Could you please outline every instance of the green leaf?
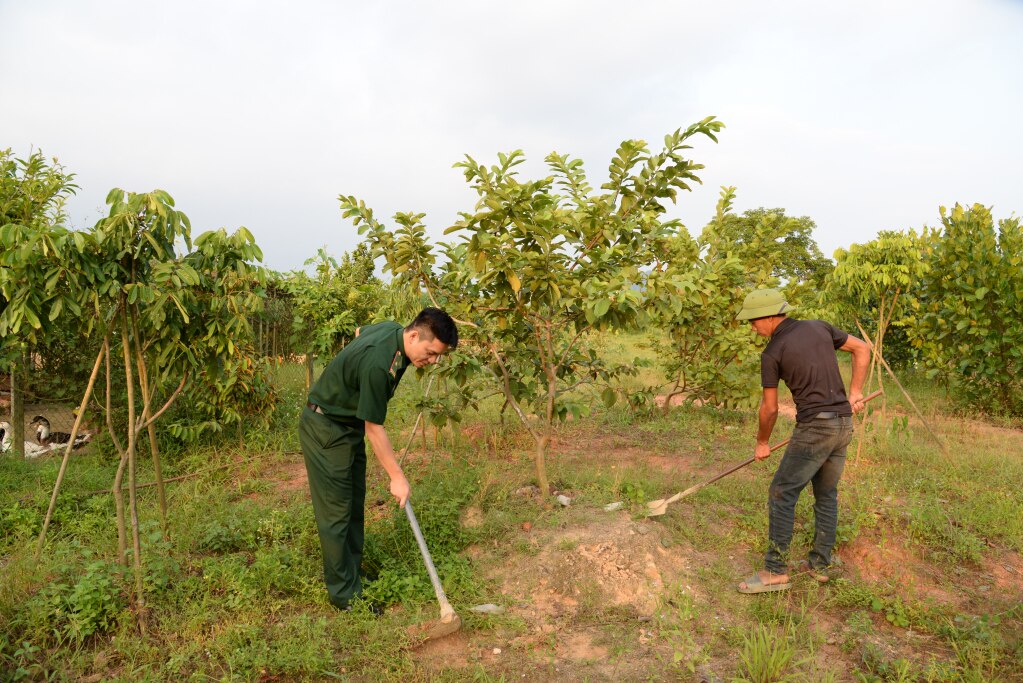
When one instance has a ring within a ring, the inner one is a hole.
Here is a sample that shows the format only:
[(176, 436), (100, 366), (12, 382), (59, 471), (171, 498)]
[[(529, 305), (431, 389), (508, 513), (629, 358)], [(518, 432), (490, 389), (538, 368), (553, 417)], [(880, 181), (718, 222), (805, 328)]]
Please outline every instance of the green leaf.
[(57, 299), (51, 309), (49, 317), (49, 321), (54, 321), (60, 314), (63, 308), (63, 299)]
[(518, 294), (521, 288), (521, 283), (517, 275), (512, 270), (508, 269), (505, 272), (506, 277), (514, 292)]
[(613, 406), (617, 399), (617, 393), (611, 387), (606, 387), (602, 392), (601, 396), (604, 404), (608, 408)]
[(22, 310), (26, 321), (34, 328), (37, 329), (41, 328), (41, 323), (35, 312), (30, 309), (29, 307), (25, 306)]

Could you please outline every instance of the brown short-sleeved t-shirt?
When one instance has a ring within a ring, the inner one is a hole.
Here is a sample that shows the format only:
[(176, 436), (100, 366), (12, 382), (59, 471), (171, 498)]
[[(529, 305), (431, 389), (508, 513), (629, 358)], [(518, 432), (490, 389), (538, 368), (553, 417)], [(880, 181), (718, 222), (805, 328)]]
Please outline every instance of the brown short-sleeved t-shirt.
[(389, 321), (361, 328), (359, 336), (350, 343), (332, 360), (314, 385), (309, 395), (309, 402), (320, 407), (325, 416), (363, 431), (365, 421), (382, 425), (386, 418), (388, 403), (409, 364), (403, 345), (403, 328), (399, 323)]
[(776, 388), (781, 379), (790, 390), (797, 408), (797, 422), (811, 420), (821, 411), (832, 411), (841, 416), (853, 415), (840, 373), (835, 351), (845, 344), (848, 334), (823, 321), (817, 320), (796, 320), (787, 318), (778, 325), (761, 356), (762, 388)]

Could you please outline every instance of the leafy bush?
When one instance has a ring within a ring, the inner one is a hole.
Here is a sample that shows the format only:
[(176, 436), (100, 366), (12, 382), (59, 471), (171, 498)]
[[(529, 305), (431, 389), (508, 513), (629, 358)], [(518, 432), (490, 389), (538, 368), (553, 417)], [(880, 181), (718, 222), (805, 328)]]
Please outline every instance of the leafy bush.
[(951, 380), (962, 403), (974, 409), (1019, 418), (1023, 417), (1023, 319), (1018, 315), (1023, 306), (1023, 225), (1018, 217), (999, 221), (997, 232), (990, 210), (978, 203), (969, 208), (956, 205), (950, 212), (941, 206), (942, 232), (931, 232), (925, 256), (930, 271), (925, 276), (912, 329), (913, 340), (930, 369), (930, 376), (942, 375)]
[(28, 538), (37, 531), (41, 523), (41, 515), (29, 506), (16, 501), (0, 509), (0, 538), (4, 538), (4, 546), (18, 539)]
[(50, 606), (54, 626), (68, 636), (79, 639), (106, 631), (115, 625), (118, 616), (128, 603), (123, 589), (124, 569), (121, 565), (103, 560), (96, 560), (87, 565), (78, 580), (72, 585), (61, 583), (52, 584), (43, 591)]

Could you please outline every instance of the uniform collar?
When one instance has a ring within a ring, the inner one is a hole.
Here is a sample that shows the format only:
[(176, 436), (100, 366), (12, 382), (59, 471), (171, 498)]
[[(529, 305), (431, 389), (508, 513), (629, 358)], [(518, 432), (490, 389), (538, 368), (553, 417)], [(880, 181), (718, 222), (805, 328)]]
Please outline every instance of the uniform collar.
[(396, 332), (397, 342), (397, 350), (401, 353), (407, 363), (408, 357), (405, 349), (404, 340), (404, 327), (400, 327)]

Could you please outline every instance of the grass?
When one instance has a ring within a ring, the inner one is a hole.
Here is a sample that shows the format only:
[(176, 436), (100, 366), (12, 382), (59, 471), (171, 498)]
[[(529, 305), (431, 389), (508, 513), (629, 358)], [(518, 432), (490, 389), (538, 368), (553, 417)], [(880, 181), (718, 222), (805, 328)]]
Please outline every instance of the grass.
[[(371, 465), (366, 569), (376, 576), (366, 589), (366, 600), (389, 608), (381, 619), (364, 609), (340, 616), (327, 605), (320, 579), (318, 539), (305, 491), (280, 488), (281, 473), (301, 463), (295, 429), (303, 392), (294, 386), (267, 430), (245, 433), (243, 445), (166, 448), (166, 474), (205, 473), (167, 486), (171, 512), (168, 542), (159, 532), (154, 489), (140, 490), (147, 592), (146, 633), (141, 635), (127, 598), (133, 581), (115, 563), (112, 497), (93, 493), (109, 486), (117, 463), (102, 447), (75, 456), (59, 502), (46, 550), (37, 560), (32, 552), (59, 461), (0, 461), (0, 680), (232, 680), (639, 680), (690, 679), (707, 671), (721, 679), (761, 681), (1021, 680), (1023, 611), (1019, 589), (1023, 542), (1021, 434), (953, 414), (943, 390), (909, 376), (904, 381), (950, 452), (947, 456), (916, 420), (904, 398), (889, 389), (887, 406), (857, 431), (842, 484), (838, 553), (846, 559), (841, 577), (825, 585), (798, 578), (789, 593), (741, 597), (733, 585), (760, 565), (767, 533), (765, 490), (777, 461), (752, 465), (670, 506), (667, 516), (647, 520), (644, 504), (711, 477), (748, 457), (756, 422), (753, 412), (684, 407), (643, 413), (616, 406), (561, 425), (549, 461), (550, 479), (574, 498), (570, 508), (547, 507), (519, 490), (532, 481), (531, 440), (489, 400), (461, 426), (477, 436), (448, 429), (415, 441), (406, 463), (421, 523), (450, 598), (465, 624), (451, 651), (413, 650), (405, 627), (437, 616), (433, 594), (403, 514), (389, 505), (383, 474)], [(410, 373), (391, 405), (388, 426), (398, 449), (406, 444), (425, 383)], [(800, 500), (791, 558), (803, 557), (812, 542), (812, 502), (808, 494)], [(620, 552), (615, 562), (580, 561), (578, 538), (588, 534)], [(655, 591), (652, 613), (614, 595), (639, 583)], [(637, 336), (605, 338), (602, 353), (644, 354)], [(468, 608), (488, 601), (507, 607), (504, 615), (477, 615)], [(636, 381), (656, 384), (655, 371), (647, 367)], [(139, 481), (151, 480), (150, 464), (141, 460)], [(792, 429), (783, 418), (774, 432), (780, 439)], [(605, 513), (604, 504), (622, 501), (622, 512)], [(656, 565), (660, 587), (643, 572)]]

